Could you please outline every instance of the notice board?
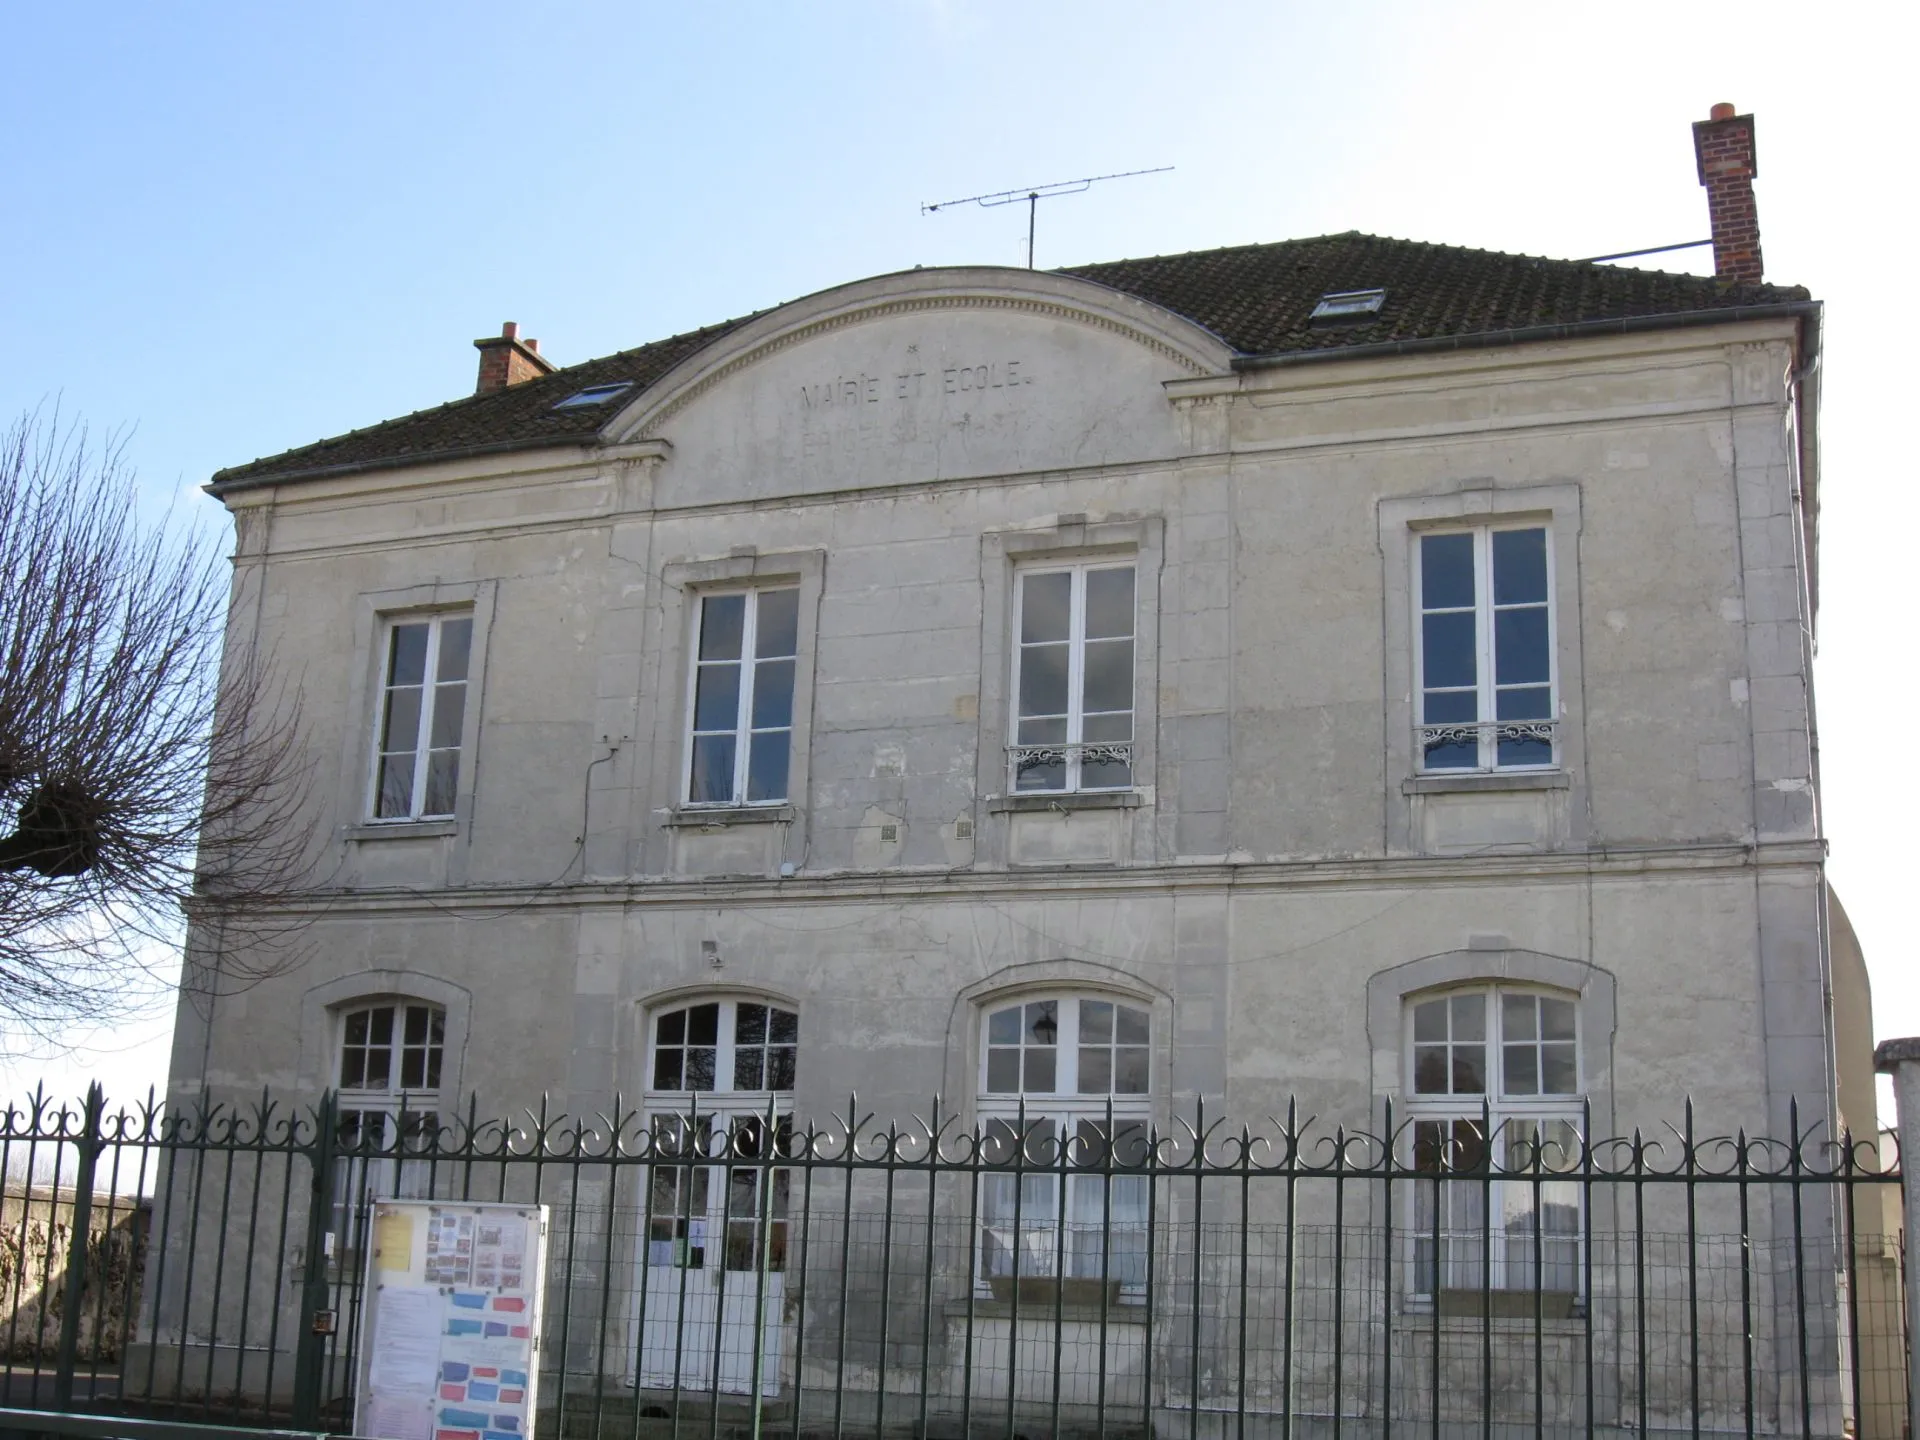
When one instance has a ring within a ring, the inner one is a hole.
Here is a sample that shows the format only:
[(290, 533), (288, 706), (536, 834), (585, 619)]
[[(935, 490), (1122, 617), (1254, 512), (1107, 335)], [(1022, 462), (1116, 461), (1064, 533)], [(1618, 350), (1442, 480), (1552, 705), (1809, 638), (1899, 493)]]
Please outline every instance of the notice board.
[(374, 1201), (363, 1294), (354, 1434), (379, 1440), (531, 1440), (536, 1413), (537, 1349), (543, 1306), (548, 1211), (545, 1206), (390, 1199)]

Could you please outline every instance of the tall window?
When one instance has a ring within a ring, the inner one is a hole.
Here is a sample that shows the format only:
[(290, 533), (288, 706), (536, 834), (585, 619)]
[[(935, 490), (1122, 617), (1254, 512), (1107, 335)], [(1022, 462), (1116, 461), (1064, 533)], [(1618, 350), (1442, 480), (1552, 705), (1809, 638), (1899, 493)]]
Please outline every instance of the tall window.
[(337, 1143), (343, 1155), (335, 1171), (335, 1212), (336, 1258), (358, 1252), (359, 1236), (365, 1220), (365, 1202), (374, 1197), (424, 1197), (431, 1183), (429, 1162), (406, 1155), (430, 1148), (439, 1128), (446, 1014), (440, 1006), (396, 1000), (347, 1010), (339, 1016)]
[(388, 629), (375, 770), (373, 814), (379, 821), (451, 817), (455, 812), (472, 630), (471, 614), (452, 613), (390, 623)]
[(799, 592), (796, 587), (701, 595), (699, 603), (696, 652), (690, 708), (686, 795), (689, 804), (742, 805), (777, 803), (787, 799), (792, 740)]
[(1078, 995), (1034, 999), (992, 1010), (985, 1016), (978, 1101), (983, 1162), (1005, 1168), (980, 1177), (980, 1274), (990, 1288), (1011, 1286), (1023, 1277), (1117, 1284), (1125, 1294), (1145, 1286), (1146, 1274), (1147, 1177), (1110, 1172), (1146, 1166), (1150, 1117), (1150, 1025), (1147, 1011), (1111, 1000)]
[[(1562, 1177), (1580, 1166), (1582, 1109), (1577, 1003), (1571, 996), (1505, 987), (1477, 987), (1414, 1000), (1408, 1008), (1408, 1102), (1416, 1168), (1436, 1178), (1416, 1184), (1412, 1223), (1415, 1291), (1431, 1295), (1437, 1278), (1440, 1291), (1521, 1290), (1578, 1294), (1583, 1240), (1579, 1183)], [(1442, 1179), (1452, 1173), (1475, 1178)]]
[(1422, 767), (1428, 771), (1548, 768), (1556, 763), (1553, 615), (1547, 530), (1542, 525), (1424, 533), (1418, 543), (1420, 749)]
[(1010, 752), (1010, 787), (1017, 792), (1120, 790), (1133, 786), (1135, 566), (1130, 564), (1084, 564), (1022, 571), (1017, 580), (1015, 614), (1014, 734)]
[[(792, 1137), (791, 1096), (794, 1088), (798, 1038), (797, 1014), (778, 1005), (744, 1000), (722, 1000), (665, 1010), (653, 1016), (648, 1099), (649, 1121), (656, 1155), (683, 1162), (651, 1165), (647, 1222), (649, 1267), (703, 1270), (717, 1263), (710, 1250), (720, 1242), (719, 1264), (728, 1270), (752, 1270), (759, 1256), (768, 1270), (784, 1270), (787, 1252), (791, 1170), (726, 1164), (728, 1159), (753, 1160), (785, 1151)], [(763, 1199), (760, 1186), (770, 1174), (771, 1190)], [(773, 1112), (774, 1134), (767, 1132), (769, 1110)]]

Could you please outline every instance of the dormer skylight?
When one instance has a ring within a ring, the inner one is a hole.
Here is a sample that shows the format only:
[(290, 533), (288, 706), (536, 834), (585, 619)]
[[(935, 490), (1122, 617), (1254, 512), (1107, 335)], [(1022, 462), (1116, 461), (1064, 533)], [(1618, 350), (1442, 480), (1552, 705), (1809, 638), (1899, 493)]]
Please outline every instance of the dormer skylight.
[(1313, 321), (1362, 318), (1378, 314), (1383, 304), (1386, 292), (1383, 288), (1324, 294), (1308, 318)]
[(632, 382), (618, 382), (587, 387), (554, 404), (553, 409), (575, 408), (605, 404), (632, 388)]

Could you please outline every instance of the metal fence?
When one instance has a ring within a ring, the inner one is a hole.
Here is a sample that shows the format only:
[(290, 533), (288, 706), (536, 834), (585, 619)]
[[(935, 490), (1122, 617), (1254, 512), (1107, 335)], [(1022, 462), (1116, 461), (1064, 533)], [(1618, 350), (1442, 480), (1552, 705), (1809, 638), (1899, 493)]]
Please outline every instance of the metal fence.
[[(1242, 1440), (1688, 1433), (1894, 1437), (1908, 1434), (1898, 1168), (1871, 1143), (1809, 1131), (1782, 1140), (1696, 1133), (1691, 1108), (1659, 1133), (1592, 1139), (1584, 1116), (1547, 1123), (1471, 1115), (1402, 1123), (1389, 1108), (1370, 1131), (1315, 1125), (1297, 1112), (1248, 1128), (1197, 1112), (1162, 1129), (1116, 1112), (1010, 1114), (968, 1128), (936, 1105), (920, 1119), (885, 1122), (851, 1102), (838, 1118), (813, 1124), (779, 1111), (559, 1115), (542, 1106), (493, 1119), (277, 1105), (110, 1109), (97, 1090), (78, 1108), (36, 1101), (9, 1109), (0, 1128), (0, 1170), (63, 1199), (68, 1243), (31, 1245), (32, 1204), (7, 1211), (12, 1255), (37, 1257), (10, 1290), (6, 1405), (345, 1430), (351, 1421), (370, 1202), (376, 1197), (540, 1203), (550, 1210), (546, 1315), (539, 1348), (542, 1435), (615, 1437), (1057, 1435)], [(99, 1236), (125, 1234), (137, 1245), (102, 1277)]]

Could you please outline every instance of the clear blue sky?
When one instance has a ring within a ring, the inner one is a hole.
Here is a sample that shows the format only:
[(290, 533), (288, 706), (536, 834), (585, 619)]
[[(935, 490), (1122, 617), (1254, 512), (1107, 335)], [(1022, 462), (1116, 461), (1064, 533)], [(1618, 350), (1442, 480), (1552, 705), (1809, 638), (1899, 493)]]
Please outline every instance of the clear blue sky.
[[(52, 399), (98, 426), (134, 427), (129, 452), (158, 501), (194, 488), (218, 468), (468, 393), (477, 360), (469, 342), (512, 318), (566, 364), (873, 273), (923, 264), (1023, 262), (1024, 207), (920, 215), (920, 202), (1096, 173), (1172, 164), (1176, 173), (1117, 182), (1041, 208), (1038, 263), (1048, 266), (1349, 230), (1571, 257), (1698, 238), (1708, 229), (1687, 126), (1722, 99), (1758, 116), (1760, 213), (1769, 279), (1805, 284), (1828, 303), (1820, 703), (1834, 872), (1869, 949), (1881, 1034), (1920, 1033), (1920, 983), (1908, 958), (1906, 808), (1887, 793), (1893, 733), (1913, 696), (1909, 642), (1878, 643), (1900, 613), (1920, 507), (1911, 460), (1907, 299), (1914, 233), (1909, 154), (1913, 6), (1257, 4), (840, 3), (836, 5), (334, 4), (11, 5), (0, 9), (0, 118), (8, 222), (0, 228), (0, 416)], [(159, 1022), (121, 1037), (90, 1036), (84, 1061), (118, 1081), (161, 1072)], [(197, 496), (183, 508), (217, 526), (218, 508)]]

